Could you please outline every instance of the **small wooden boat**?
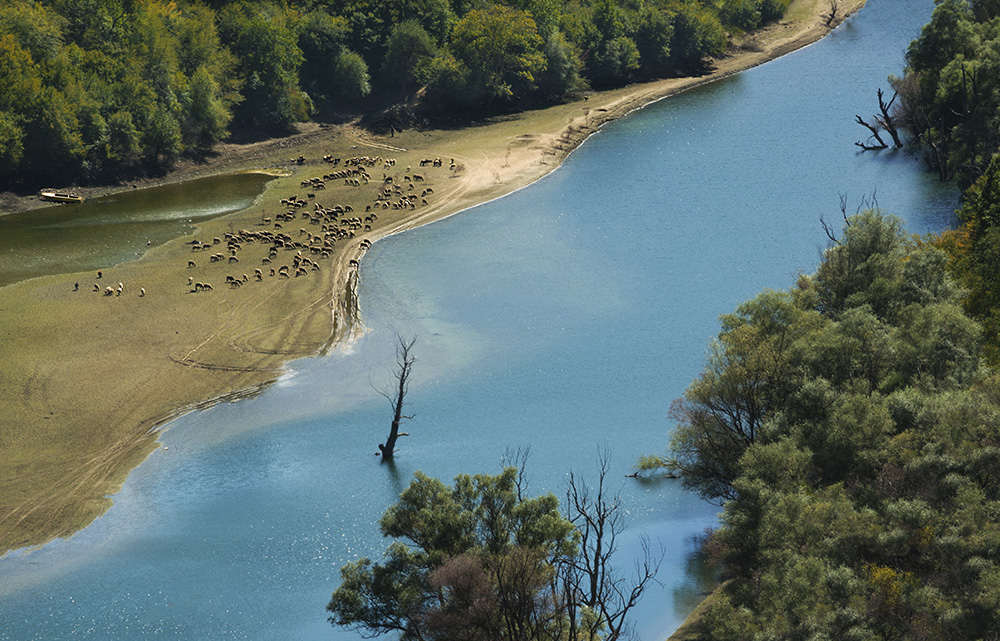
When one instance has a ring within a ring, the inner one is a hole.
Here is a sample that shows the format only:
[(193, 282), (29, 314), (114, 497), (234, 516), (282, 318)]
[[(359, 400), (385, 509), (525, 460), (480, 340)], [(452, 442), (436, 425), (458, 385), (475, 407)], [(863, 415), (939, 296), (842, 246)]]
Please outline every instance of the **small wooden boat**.
[(42, 199), (55, 202), (70, 203), (81, 203), (85, 200), (83, 197), (71, 192), (61, 192), (54, 190), (43, 190), (38, 194)]

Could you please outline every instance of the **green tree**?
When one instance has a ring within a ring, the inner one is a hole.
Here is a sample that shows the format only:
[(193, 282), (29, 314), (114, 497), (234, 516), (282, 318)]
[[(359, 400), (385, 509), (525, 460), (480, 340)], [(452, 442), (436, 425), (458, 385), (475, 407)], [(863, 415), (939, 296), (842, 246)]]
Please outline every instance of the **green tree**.
[(23, 140), (24, 134), (18, 123), (20, 119), (12, 113), (0, 111), (0, 176), (9, 179), (15, 174), (21, 162), (24, 152)]
[(29, 52), (34, 60), (46, 63), (56, 57), (64, 44), (64, 34), (68, 22), (51, 8), (39, 3), (15, 0), (0, 8), (0, 33), (8, 33), (14, 35), (19, 44)]
[(246, 78), (243, 88), (244, 101), (238, 106), (234, 115), (242, 124), (281, 128), (308, 117), (309, 110), (308, 101), (298, 86), (298, 73), (304, 59), (295, 35), (282, 12), (270, 5), (255, 6), (245, 2), (238, 2), (226, 6), (219, 14), (219, 31), (222, 41), (228, 45), (239, 61)]
[(407, 20), (394, 27), (387, 41), (386, 54), (382, 64), (382, 75), (387, 83), (401, 83), (405, 85), (411, 85), (417, 82), (422, 68), (437, 55), (437, 47), (433, 39), (416, 20)]
[(340, 96), (341, 92), (340, 62), (345, 50), (345, 45), (349, 32), (349, 25), (345, 18), (331, 16), (322, 10), (313, 10), (303, 15), (297, 25), (298, 39), (297, 43), (303, 57), (300, 75), (302, 85), (312, 98)]
[[(398, 631), (404, 639), (416, 639), (437, 634), (427, 626), (447, 622), (446, 613), (458, 613), (465, 623), (495, 626), (503, 637), (523, 627), (524, 618), (514, 603), (503, 603), (496, 591), (497, 585), (513, 573), (512, 563), (529, 576), (551, 576), (556, 559), (575, 552), (578, 546), (572, 524), (559, 514), (557, 498), (551, 494), (531, 499), (520, 494), (518, 469), (508, 467), (499, 475), (457, 476), (453, 488), (418, 472), (397, 503), (381, 519), (382, 534), (400, 540), (388, 546), (385, 563), (377, 564), (365, 558), (341, 568), (341, 586), (335, 591), (327, 608), (332, 614), (331, 623), (375, 633)], [(479, 605), (490, 617), (470, 617), (472, 604), (463, 602), (463, 591), (451, 589), (468, 582), (491, 586), (476, 591), (485, 604)], [(552, 588), (550, 581), (530, 581), (530, 603), (544, 603)]]
[(673, 38), (670, 47), (673, 64), (678, 68), (684, 70), (700, 71), (706, 56), (719, 56), (724, 52), (727, 40), (725, 31), (716, 15), (694, 3), (685, 3), (680, 5), (673, 19)]
[(338, 79), (334, 96), (346, 100), (356, 100), (367, 96), (371, 91), (370, 78), (367, 64), (359, 54), (345, 49), (336, 59), (334, 65), (334, 73)]
[(469, 639), (519, 641), (539, 639), (619, 639), (629, 635), (628, 616), (659, 566), (648, 549), (632, 580), (619, 573), (611, 562), (624, 524), (620, 498), (607, 491), (607, 460), (603, 457), (598, 482), (593, 488), (574, 476), (567, 494), (568, 518), (559, 512), (559, 500), (551, 494), (529, 499), (522, 470), (509, 466), (497, 475), (458, 475), (452, 488), (419, 472), (397, 502), (384, 513), (380, 523), (383, 534), (394, 538), (380, 564), (364, 558), (341, 567), (341, 582), (327, 607), (331, 624), (349, 627), (370, 636), (397, 631), (402, 639)]
[(720, 18), (723, 23), (731, 26), (743, 31), (747, 31), (755, 29), (763, 22), (758, 0), (726, 0), (720, 11)]
[(449, 107), (462, 109), (474, 107), (477, 103), (477, 97), (470, 86), (471, 80), (471, 72), (469, 68), (449, 51), (443, 51), (429, 61), (418, 70), (418, 77), (420, 81), (426, 84), (426, 99), (429, 105), (439, 107)]
[(488, 106), (498, 99), (507, 101), (528, 95), (535, 87), (535, 75), (544, 70), (545, 59), (540, 50), (543, 42), (537, 32), (534, 21), (528, 12), (514, 9), (498, 3), (487, 9), (472, 10), (455, 25), (451, 46), (456, 56), (469, 68), (472, 85)]
[(959, 54), (972, 54), (973, 35), (974, 31), (971, 9), (967, 0), (941, 0), (935, 8), (930, 22), (922, 28), (920, 36), (910, 44), (906, 55), (907, 63), (917, 73), (927, 72), (925, 88), (930, 89), (936, 84), (936, 74)]
[(633, 39), (639, 52), (641, 65), (645, 73), (651, 76), (661, 75), (667, 72), (669, 67), (671, 51), (670, 44), (673, 37), (673, 25), (669, 13), (646, 5), (638, 14)]
[(739, 461), (746, 450), (763, 436), (764, 424), (778, 391), (777, 378), (783, 367), (783, 353), (786, 347), (785, 327), (770, 335), (769, 329), (737, 317), (732, 324), (727, 325), (710, 347), (707, 365), (701, 376), (688, 387), (682, 400), (677, 401), (671, 409), (671, 417), (679, 423), (671, 438), (669, 466), (681, 473), (685, 485), (696, 490), (709, 500), (726, 500), (734, 497), (732, 484), (739, 474)]
[(593, 39), (589, 44), (590, 56), (588, 63), (588, 71), (591, 81), (599, 85), (610, 85), (621, 84), (629, 80), (633, 72), (639, 68), (640, 58), (638, 47), (628, 33), (624, 12), (611, 0), (601, 0), (593, 6), (590, 21), (594, 28)]
[(783, 17), (790, 3), (790, 0), (761, 0), (759, 7), (762, 22), (766, 23), (774, 21)]
[(959, 307), (962, 294), (945, 271), (946, 259), (938, 249), (906, 239), (897, 220), (870, 211), (846, 219), (842, 235), (829, 234), (832, 243), (813, 277), (802, 276), (790, 292), (766, 292), (726, 317), (703, 375), (686, 391), (672, 452), (691, 485), (709, 497), (726, 499), (721, 526), (709, 539), (730, 578), (723, 598), (704, 615), (702, 634), (711, 639), (773, 638), (885, 638), (980, 639), (997, 633), (1000, 617), (985, 604), (994, 602), (996, 570), (986, 549), (1000, 541), (997, 480), (1000, 378), (981, 368), (979, 327)]
[(111, 115), (108, 121), (108, 158), (121, 164), (134, 164), (142, 153), (141, 134), (136, 127), (130, 112), (120, 111)]
[(543, 48), (543, 53), (546, 60), (545, 69), (538, 75), (537, 82), (539, 90), (549, 97), (555, 98), (582, 87), (583, 83), (580, 74), (583, 65), (572, 44), (568, 42), (562, 32), (556, 31), (549, 36)]
[(208, 143), (223, 139), (228, 135), (228, 125), (232, 116), (220, 91), (220, 87), (206, 67), (202, 66), (195, 71), (191, 78), (186, 97), (187, 135), (194, 143)]
[(51, 87), (45, 87), (34, 97), (35, 101), (25, 121), (23, 146), (24, 150), (24, 166), (31, 175), (51, 180), (57, 178), (62, 180), (78, 174), (81, 160), (85, 157), (85, 148), (74, 109), (63, 93)]
[(900, 299), (894, 294), (902, 284), (901, 277), (905, 250), (900, 219), (893, 217), (886, 217), (873, 210), (867, 210), (847, 220), (844, 229), (844, 238), (826, 252), (815, 279), (823, 311), (835, 316), (849, 308), (867, 304), (879, 318), (891, 318), (899, 306)]
[(152, 113), (148, 115), (143, 130), (142, 141), (145, 152), (153, 158), (157, 159), (162, 156), (169, 160), (176, 156), (182, 149), (182, 133), (179, 123), (165, 107), (159, 105)]

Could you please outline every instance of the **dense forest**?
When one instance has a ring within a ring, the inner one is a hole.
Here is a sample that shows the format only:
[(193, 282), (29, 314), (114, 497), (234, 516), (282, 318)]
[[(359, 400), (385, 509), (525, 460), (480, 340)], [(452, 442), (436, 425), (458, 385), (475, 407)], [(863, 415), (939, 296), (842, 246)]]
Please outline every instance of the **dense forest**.
[(700, 622), (701, 637), (718, 641), (749, 639), (991, 639), (1000, 637), (1000, 379), (996, 368), (1000, 354), (1000, 204), (1000, 92), (1000, 4), (994, 0), (939, 0), (931, 20), (907, 51), (905, 74), (889, 79), (897, 95), (883, 102), (882, 124), (924, 149), (929, 165), (964, 188), (958, 228), (931, 239), (905, 235), (898, 220), (873, 209), (846, 216), (842, 233), (827, 227), (831, 242), (815, 275), (801, 277), (789, 291), (766, 291), (722, 319), (722, 330), (710, 349), (706, 369), (671, 409), (677, 424), (666, 463), (683, 473), (684, 484), (723, 506), (722, 525), (707, 539), (706, 550), (728, 582)]
[(6, 63), (0, 73), (0, 182), (30, 184), (48, 181), (107, 181), (164, 168), (175, 158), (237, 133), (280, 134), (296, 122), (378, 111), (397, 103), (425, 106), (425, 113), (491, 113), (561, 100), (580, 89), (619, 85), (635, 80), (699, 71), (706, 57), (722, 54), (729, 34), (749, 30), (781, 16), (790, 0), (513, 0), (505, 4), (484, 0), (149, 0), (10, 0), (0, 5), (0, 55)]

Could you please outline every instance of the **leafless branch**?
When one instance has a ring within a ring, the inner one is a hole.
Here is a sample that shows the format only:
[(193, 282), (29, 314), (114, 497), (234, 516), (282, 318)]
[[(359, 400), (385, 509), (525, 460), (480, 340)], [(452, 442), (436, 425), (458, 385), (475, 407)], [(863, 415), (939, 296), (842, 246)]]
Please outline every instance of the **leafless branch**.
[(396, 387), (391, 391), (387, 389), (378, 391), (392, 404), (394, 414), (389, 436), (384, 444), (378, 446), (383, 460), (387, 460), (393, 457), (396, 439), (409, 433), (399, 433), (400, 422), (411, 419), (415, 416), (402, 414), (404, 399), (408, 389), (412, 367), (416, 360), (411, 351), (416, 341), (416, 336), (408, 340), (397, 334), (396, 365), (394, 372)]

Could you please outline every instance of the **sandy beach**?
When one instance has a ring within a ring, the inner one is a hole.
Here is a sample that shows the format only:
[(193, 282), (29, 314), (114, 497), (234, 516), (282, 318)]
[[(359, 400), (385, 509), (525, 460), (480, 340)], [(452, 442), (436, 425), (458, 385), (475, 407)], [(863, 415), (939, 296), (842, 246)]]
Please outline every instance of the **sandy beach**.
[[(840, 0), (838, 18), (828, 26), (829, 0), (795, 0), (785, 20), (746, 37), (705, 76), (664, 80), (586, 95), (586, 99), (453, 130), (396, 132), (392, 137), (376, 136), (355, 126), (304, 125), (295, 136), (243, 145), (220, 144), (210, 163), (186, 163), (165, 177), (134, 184), (143, 187), (238, 171), (268, 171), (277, 175), (255, 205), (199, 225), (194, 233), (151, 249), (138, 260), (104, 268), (100, 279), (92, 272), (39, 277), (0, 289), (0, 382), (5, 390), (0, 409), (0, 553), (72, 535), (102, 514), (129, 473), (157, 447), (157, 431), (170, 420), (193, 409), (255, 393), (275, 380), (289, 360), (323, 354), (358, 330), (357, 269), (368, 246), (386, 236), (432, 222), (529, 185), (558, 167), (568, 154), (604, 124), (652, 102), (763, 63), (817, 41), (863, 4), (863, 0)], [(0, 211), (8, 213), (42, 205), (35, 199), (7, 195), (0, 200)], [(87, 198), (134, 186), (79, 189)], [(316, 215), (318, 202), (325, 210), (340, 209), (334, 222)], [(287, 236), (286, 249), (270, 252), (274, 235)], [(341, 234), (323, 256), (322, 236)], [(336, 173), (321, 189), (309, 180)], [(324, 155), (341, 159), (335, 166)]]

